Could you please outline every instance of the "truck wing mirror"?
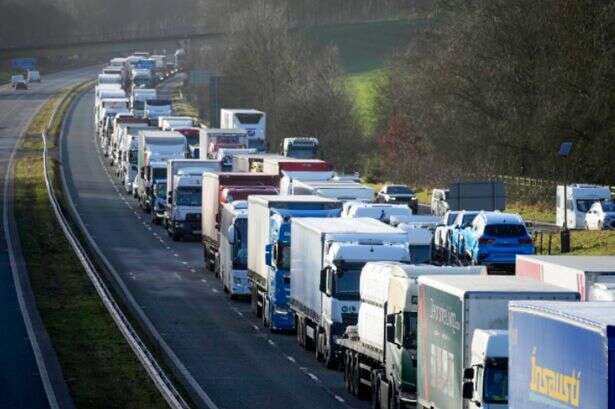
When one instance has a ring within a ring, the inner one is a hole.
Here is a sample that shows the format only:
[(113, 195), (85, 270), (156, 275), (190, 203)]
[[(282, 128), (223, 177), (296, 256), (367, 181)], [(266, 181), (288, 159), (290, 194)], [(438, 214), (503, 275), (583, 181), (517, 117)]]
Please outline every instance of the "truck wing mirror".
[[(395, 328), (393, 324), (388, 322), (387, 322), (386, 327), (386, 341), (392, 343), (396, 342), (395, 341)], [(389, 316), (387, 316), (387, 321), (388, 321)], [(391, 314), (390, 317), (394, 317)]]
[(272, 265), (272, 246), (271, 244), (267, 244), (265, 247), (265, 264), (270, 267), (274, 267)]
[(463, 383), (463, 388), (462, 392), (463, 398), (469, 400), (473, 399), (474, 386), (472, 381), (468, 381)]
[(474, 368), (470, 367), (471, 368), (465, 368), (463, 373), (464, 379), (473, 380), (474, 376)]
[(325, 268), (320, 271), (320, 280), (319, 289), (322, 293), (326, 293), (327, 287), (327, 269)]
[(228, 242), (231, 244), (233, 244), (234, 243), (235, 229), (233, 225), (230, 225), (228, 228), (226, 233)]

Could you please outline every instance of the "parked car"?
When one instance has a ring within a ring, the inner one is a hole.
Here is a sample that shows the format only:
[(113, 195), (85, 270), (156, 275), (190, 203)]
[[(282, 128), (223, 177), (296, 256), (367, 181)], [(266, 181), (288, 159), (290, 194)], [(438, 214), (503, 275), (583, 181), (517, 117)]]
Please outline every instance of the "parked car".
[(403, 204), (407, 204), (412, 210), (414, 214), (418, 214), (418, 202), (415, 193), (405, 185), (385, 184), (377, 194), (376, 201), (380, 203)]
[(615, 229), (615, 203), (598, 201), (591, 206), (585, 217), (585, 228), (588, 230), (592, 230)]
[(464, 250), (463, 245), (463, 230), (471, 226), (474, 219), (481, 211), (460, 211), (452, 224), (449, 228), (447, 233), (446, 242), (448, 250), (448, 254), (449, 258), (462, 258)]
[(458, 254), (472, 264), (508, 266), (513, 266), (517, 255), (530, 255), (536, 253), (532, 238), (526, 228), (524, 220), (517, 214), (494, 212), (480, 212), (474, 219), (471, 225), (463, 230), (463, 242), (460, 246), (462, 253)]
[(435, 216), (444, 216), (449, 210), (449, 205), (447, 200), (449, 191), (448, 189), (433, 189), (431, 199), (431, 213)]

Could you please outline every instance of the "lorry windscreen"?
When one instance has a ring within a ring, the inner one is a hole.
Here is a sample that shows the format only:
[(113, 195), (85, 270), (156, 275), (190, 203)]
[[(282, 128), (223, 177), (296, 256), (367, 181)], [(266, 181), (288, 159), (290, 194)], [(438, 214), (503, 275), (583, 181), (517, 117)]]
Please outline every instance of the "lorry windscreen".
[(278, 269), (289, 270), (291, 263), (291, 248), (289, 244), (278, 243), (276, 258), (276, 264)]
[(177, 206), (201, 206), (202, 198), (202, 192), (201, 187), (179, 187), (176, 194), (177, 198)]
[(235, 236), (233, 246), (233, 269), (243, 270), (247, 270), (247, 261), (248, 251), (247, 246), (248, 230), (248, 226), (247, 219), (237, 219), (234, 224)]
[(137, 110), (143, 110), (145, 105), (145, 101), (139, 100), (135, 100), (133, 103), (133, 108)]
[(403, 312), (403, 344), (404, 348), (409, 349), (417, 349), (417, 312)]
[(167, 172), (166, 168), (153, 168), (153, 175), (152, 175), (154, 180), (161, 179), (166, 179)]
[(342, 300), (359, 300), (360, 276), (361, 272), (361, 268), (358, 268), (354, 267), (346, 268), (343, 270), (338, 270), (335, 276), (334, 288), (335, 298)]
[(157, 183), (154, 188), (154, 193), (156, 197), (160, 198), (164, 198), (166, 194), (166, 191), (167, 187), (166, 183)]
[(129, 151), (129, 162), (130, 164), (134, 164), (136, 165), (138, 161), (138, 150), (134, 149)]
[(483, 383), (483, 399), (484, 403), (501, 404), (506, 404), (508, 401), (508, 360), (505, 358), (489, 359), (485, 365)]
[(289, 156), (299, 159), (312, 159), (316, 154), (317, 149), (312, 146), (301, 145), (299, 146), (294, 146), (290, 149)]

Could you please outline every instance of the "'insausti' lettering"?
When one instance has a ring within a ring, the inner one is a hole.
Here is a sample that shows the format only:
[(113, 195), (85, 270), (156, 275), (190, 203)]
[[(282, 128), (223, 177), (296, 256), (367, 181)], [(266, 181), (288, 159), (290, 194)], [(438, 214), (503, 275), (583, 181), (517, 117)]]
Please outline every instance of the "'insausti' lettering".
[(570, 405), (572, 407), (579, 407), (580, 398), (581, 372), (577, 372), (573, 369), (570, 376), (541, 366), (540, 366), (536, 356), (537, 350), (535, 347), (532, 352), (531, 361), (531, 374), (530, 389), (531, 391), (559, 402)]

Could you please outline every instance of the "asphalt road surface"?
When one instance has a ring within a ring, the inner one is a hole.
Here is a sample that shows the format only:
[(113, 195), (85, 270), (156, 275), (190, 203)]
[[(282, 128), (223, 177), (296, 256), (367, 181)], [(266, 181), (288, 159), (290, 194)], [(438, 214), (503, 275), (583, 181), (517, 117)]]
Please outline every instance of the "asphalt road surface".
[[(0, 327), (2, 331), (2, 339), (0, 343), (0, 408), (27, 409), (48, 408), (49, 404), (45, 393), (33, 350), (19, 305), (13, 273), (10, 266), (9, 252), (5, 237), (5, 227), (1, 216), (0, 218)], [(80, 69), (43, 76), (41, 84), (30, 84), (29, 90), (14, 91), (9, 85), (0, 87), (0, 180), (2, 184), (0, 191), (0, 207), (4, 212), (4, 186), (10, 159), (19, 137), (25, 132), (30, 121), (46, 100), (58, 90), (93, 76), (97, 70), (91, 69)]]
[(251, 313), (248, 302), (230, 301), (216, 278), (204, 272), (202, 246), (196, 242), (173, 242), (161, 227), (152, 225), (149, 218), (115, 180), (113, 170), (108, 167), (96, 148), (94, 137), (93, 113), (94, 93), (89, 92), (76, 101), (68, 121), (62, 147), (64, 164), (69, 192), (86, 227), (144, 313), (193, 379), (219, 408), (362, 408), (368, 407), (368, 403), (357, 400), (345, 391), (342, 374), (326, 369), (315, 360), (313, 353), (302, 350), (291, 335), (271, 335)]

